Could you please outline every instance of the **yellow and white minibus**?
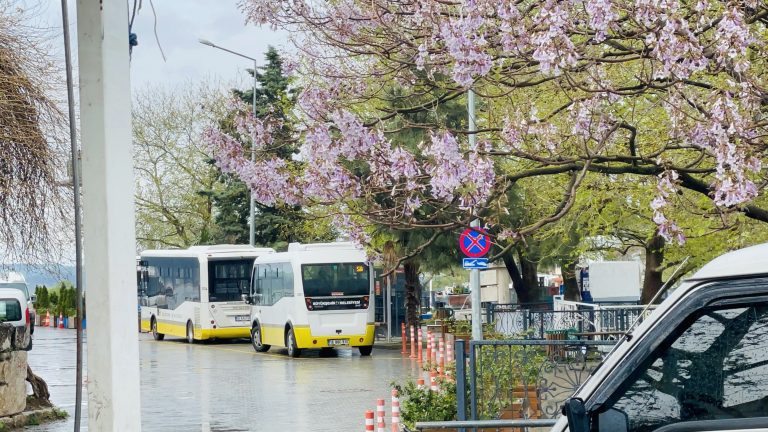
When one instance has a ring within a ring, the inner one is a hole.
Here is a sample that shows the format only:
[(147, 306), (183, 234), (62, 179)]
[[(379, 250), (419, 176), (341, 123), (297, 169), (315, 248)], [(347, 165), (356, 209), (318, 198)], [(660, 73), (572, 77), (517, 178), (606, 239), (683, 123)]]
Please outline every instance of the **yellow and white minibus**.
[(357, 347), (363, 356), (370, 355), (374, 344), (373, 268), (367, 261), (365, 252), (350, 243), (333, 243), (311, 244), (291, 243), (287, 252), (261, 256), (254, 263), (250, 295), (243, 298), (251, 305), (251, 341), (256, 351), (263, 352), (274, 346), (286, 347), (291, 358), (300, 355), (302, 349), (325, 348), (344, 346)]
[(275, 253), (272, 248), (256, 248), (245, 245), (215, 245), (211, 246), (197, 246), (184, 250), (147, 250), (141, 253), (137, 270), (138, 294), (140, 303), (142, 331), (151, 331), (155, 340), (161, 340), (167, 335), (186, 338), (187, 342), (217, 338), (247, 338), (250, 334), (250, 306), (243, 302), (242, 295), (249, 292), (251, 273), (254, 260), (258, 257)]

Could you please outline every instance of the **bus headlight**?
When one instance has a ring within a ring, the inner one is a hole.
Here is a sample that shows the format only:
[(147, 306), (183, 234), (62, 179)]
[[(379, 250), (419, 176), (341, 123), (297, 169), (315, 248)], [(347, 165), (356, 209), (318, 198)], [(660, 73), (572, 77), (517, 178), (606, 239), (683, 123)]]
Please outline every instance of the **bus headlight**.
[(313, 309), (312, 303), (312, 299), (310, 298), (305, 298), (305, 300), (306, 306), (309, 311), (312, 311)]
[(362, 301), (362, 307), (365, 309), (367, 309), (369, 305), (369, 296), (363, 296)]

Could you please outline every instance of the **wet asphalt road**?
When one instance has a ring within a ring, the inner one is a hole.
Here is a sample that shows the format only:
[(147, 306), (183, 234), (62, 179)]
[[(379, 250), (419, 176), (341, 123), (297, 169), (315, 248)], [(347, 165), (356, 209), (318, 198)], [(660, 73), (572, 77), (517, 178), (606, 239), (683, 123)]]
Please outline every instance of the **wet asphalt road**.
[[(400, 355), (399, 350), (374, 349), (372, 357), (360, 357), (356, 349), (337, 349), (333, 356), (321, 357), (319, 352), (308, 352), (298, 359), (287, 358), (284, 350), (274, 348), (267, 353), (255, 353), (247, 342), (210, 343), (190, 345), (179, 340), (154, 341), (148, 334), (139, 335), (140, 346), (142, 427), (144, 431), (229, 431), (364, 431), (364, 410), (375, 409), (376, 398), (385, 398), (389, 409), (390, 382), (411, 379), (419, 373), (418, 365)], [(54, 404), (74, 414), (75, 331), (40, 328), (35, 330), (34, 349), (30, 352), (29, 361), (34, 371), (47, 381)], [(67, 420), (24, 429), (31, 431), (72, 431), (74, 422), (71, 417)], [(87, 430), (87, 406), (83, 406), (83, 430)]]

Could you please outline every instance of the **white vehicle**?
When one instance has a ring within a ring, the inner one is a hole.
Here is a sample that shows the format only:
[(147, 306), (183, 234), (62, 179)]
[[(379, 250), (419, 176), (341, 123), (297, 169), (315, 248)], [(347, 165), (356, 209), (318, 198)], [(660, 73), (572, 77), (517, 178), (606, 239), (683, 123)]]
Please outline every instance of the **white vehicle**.
[(22, 292), (26, 300), (25, 301), (26, 306), (29, 310), (31, 323), (30, 326), (30, 335), (34, 333), (34, 326), (36, 311), (35, 313), (34, 302), (36, 301), (36, 297), (34, 294), (30, 294), (28, 286), (24, 277), (21, 273), (11, 271), (0, 277), (0, 288), (5, 288), (16, 289)]
[[(768, 243), (725, 254), (712, 261), (683, 283), (639, 325), (620, 340), (611, 353), (563, 406), (564, 415), (555, 421), (545, 420), (520, 420), (515, 426), (541, 429), (546, 423), (555, 422), (550, 432), (698, 432), (724, 431), (737, 432), (768, 431)], [(452, 422), (417, 422), (415, 430), (429, 430), (437, 425), (447, 427)]]
[(286, 347), (290, 357), (299, 356), (302, 349), (325, 348), (343, 346), (358, 347), (362, 356), (371, 355), (374, 341), (374, 307), (369, 302), (373, 297), (373, 270), (364, 252), (351, 244), (342, 242), (319, 244), (290, 243), (288, 252), (262, 256), (255, 261), (250, 295), (243, 298), (251, 305), (251, 340), (256, 351), (263, 352), (274, 346)]
[(15, 288), (0, 288), (0, 323), (4, 323), (11, 324), (19, 330), (24, 332), (24, 336), (28, 341), (25, 345), (27, 350), (32, 349), (31, 326), (30, 310), (27, 306), (27, 299), (23, 292)]
[(142, 331), (151, 331), (155, 340), (161, 340), (167, 335), (186, 338), (187, 342), (217, 338), (247, 338), (250, 334), (250, 307), (242, 301), (242, 295), (249, 292), (251, 271), (255, 258), (276, 252), (270, 248), (256, 248), (245, 245), (217, 245), (213, 246), (197, 246), (184, 250), (146, 250), (140, 256), (137, 279), (138, 294), (140, 301)]

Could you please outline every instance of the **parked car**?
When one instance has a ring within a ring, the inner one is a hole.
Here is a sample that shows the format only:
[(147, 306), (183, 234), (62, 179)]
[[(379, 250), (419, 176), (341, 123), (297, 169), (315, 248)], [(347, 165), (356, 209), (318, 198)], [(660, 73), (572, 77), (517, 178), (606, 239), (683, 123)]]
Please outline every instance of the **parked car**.
[(30, 312), (27, 306), (27, 299), (20, 290), (12, 288), (0, 288), (0, 322), (11, 324), (19, 331), (24, 332), (24, 338), (29, 340), (25, 350), (30, 350), (32, 346), (31, 327)]
[(34, 302), (36, 301), (36, 297), (34, 294), (30, 294), (28, 286), (23, 275), (17, 272), (12, 272), (12, 271), (0, 277), (0, 289), (4, 288), (11, 289), (16, 289), (20, 291), (24, 294), (26, 300), (25, 303), (29, 310), (31, 326), (30, 329), (30, 335), (34, 334), (34, 326), (36, 315), (36, 311), (34, 307)]

